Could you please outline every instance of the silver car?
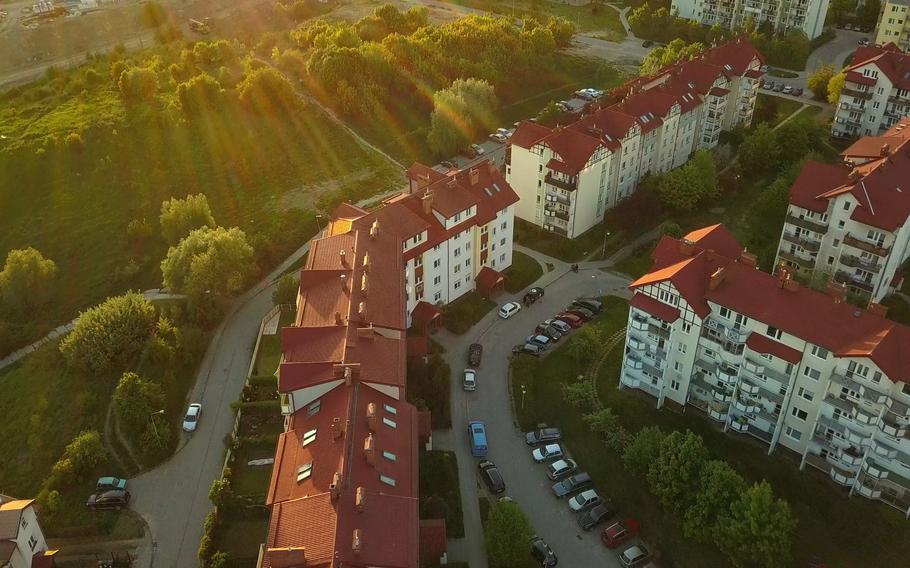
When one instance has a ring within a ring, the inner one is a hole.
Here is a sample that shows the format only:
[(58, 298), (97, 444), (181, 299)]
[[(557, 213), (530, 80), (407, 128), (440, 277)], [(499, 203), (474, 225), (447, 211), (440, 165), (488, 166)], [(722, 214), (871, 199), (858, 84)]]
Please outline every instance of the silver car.
[(474, 369), (469, 368), (464, 370), (463, 381), (463, 390), (468, 391), (476, 391), (476, 373)]
[(563, 450), (559, 444), (550, 444), (533, 450), (532, 455), (535, 462), (540, 463), (557, 459), (562, 458), (564, 454)]
[(580, 512), (585, 511), (603, 502), (594, 489), (590, 489), (582, 492), (568, 500), (568, 503), (573, 512)]
[(182, 424), (182, 429), (187, 432), (195, 432), (201, 413), (202, 406), (198, 403), (194, 403), (189, 405), (188, 409)]

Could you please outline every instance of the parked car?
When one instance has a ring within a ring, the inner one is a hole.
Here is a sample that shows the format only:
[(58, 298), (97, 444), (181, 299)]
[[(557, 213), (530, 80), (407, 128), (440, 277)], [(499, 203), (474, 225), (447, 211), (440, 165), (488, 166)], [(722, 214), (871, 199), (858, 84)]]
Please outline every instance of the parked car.
[(557, 314), (556, 319), (560, 320), (567, 324), (573, 328), (577, 328), (583, 326), (584, 320), (580, 316), (564, 311)]
[(477, 386), (476, 379), (476, 370), (469, 368), (464, 370), (463, 379), (463, 390), (468, 391), (475, 391)]
[(604, 504), (600, 504), (595, 506), (588, 511), (579, 516), (577, 520), (579, 527), (586, 531), (601, 523), (606, 521), (613, 517), (616, 514), (612, 511)]
[(556, 480), (571, 474), (577, 471), (577, 465), (575, 461), (571, 459), (560, 459), (548, 465), (547, 475), (549, 479)]
[(478, 468), (481, 478), (490, 491), (495, 494), (503, 493), (505, 490), (505, 484), (498, 469), (492, 461), (486, 460), (479, 462)]
[(559, 428), (552, 427), (548, 427), (525, 433), (526, 442), (529, 446), (533, 446), (545, 443), (558, 442), (561, 438), (561, 432)]
[(471, 144), (470, 148), (477, 154), (475, 155), (483, 155), (485, 152), (483, 148), (478, 144)]
[(802, 87), (798, 87), (794, 89), (792, 94), (795, 96), (802, 96), (804, 92), (804, 90)]
[(543, 539), (539, 537), (535, 537), (530, 540), (531, 548), (531, 555), (542, 568), (551, 568), (557, 566), (558, 560), (556, 555), (549, 546), (545, 543)]
[(498, 128), (496, 132), (501, 135), (508, 139), (512, 136), (513, 130), (512, 130), (505, 128)]
[(541, 348), (545, 350), (549, 348), (551, 341), (551, 339), (545, 335), (540, 334), (537, 334), (526, 337), (526, 343), (536, 344), (541, 346)]
[(462, 154), (471, 159), (478, 157), (481, 154), (473, 147), (477, 145), (472, 145), (463, 150)]
[(194, 403), (189, 405), (188, 409), (184, 418), (182, 425), (182, 429), (187, 432), (193, 432), (196, 430), (201, 414), (202, 406), (198, 403)]
[(601, 301), (591, 298), (585, 298), (581, 297), (577, 298), (573, 301), (573, 305), (581, 307), (591, 311), (595, 313), (600, 313), (603, 308), (603, 304)]
[(478, 367), (481, 363), (483, 350), (483, 346), (478, 343), (471, 343), (468, 349), (468, 364), (472, 367)]
[(591, 311), (585, 308), (576, 306), (568, 306), (564, 311), (564, 313), (574, 315), (578, 317), (584, 321), (589, 321), (593, 318), (595, 314)]
[(765, 89), (769, 90), (773, 90), (775, 86), (775, 82), (772, 80), (768, 80), (762, 85)]
[(564, 335), (571, 331), (572, 327), (564, 321), (558, 319), (552, 318), (544, 321), (542, 325), (550, 326), (555, 328)]
[(469, 422), (468, 427), (472, 456), (484, 458), (487, 454), (488, 450), (485, 423), (476, 420)]
[(447, 160), (445, 161), (440, 162), (440, 165), (449, 169), (457, 169), (457, 166), (458, 167), (456, 163), (452, 161)]
[(129, 491), (119, 490), (112, 490), (104, 492), (90, 495), (85, 506), (93, 510), (108, 509), (122, 509), (128, 505), (131, 497)]
[(594, 489), (589, 489), (580, 493), (569, 499), (568, 503), (571, 510), (578, 512), (585, 511), (603, 502)]
[(645, 48), (649, 48), (653, 46), (654, 44), (655, 43), (651, 40), (644, 40), (642, 43), (642, 47)]
[(508, 140), (504, 135), (497, 132), (498, 133), (494, 133), (490, 134), (489, 138), (493, 141), (499, 143), (505, 144)]
[(592, 485), (592, 481), (589, 474), (582, 472), (583, 473), (578, 473), (554, 484), (551, 489), (556, 497), (564, 497), (574, 492)]
[(769, 66), (765, 64), (760, 67), (760, 72), (765, 73), (767, 73), (769, 70)]
[(526, 295), (532, 302), (534, 302), (545, 296), (545, 290), (540, 287), (534, 287), (529, 289)]
[(848, 23), (844, 26), (844, 28), (842, 29), (848, 30), (852, 30), (853, 28), (852, 24)]
[(535, 331), (540, 334), (544, 335), (551, 339), (552, 341), (557, 342), (562, 338), (563, 334), (553, 326), (546, 326), (541, 324), (536, 327)]
[(115, 477), (100, 477), (96, 483), (96, 491), (101, 492), (112, 490), (125, 490), (127, 482), (126, 479)]
[(792, 94), (793, 90), (794, 90), (792, 86), (790, 85), (786, 85), (788, 86), (785, 86), (782, 92), (784, 93), (782, 94)]
[(638, 534), (640, 526), (637, 520), (633, 519), (625, 519), (615, 523), (604, 528), (601, 534), (601, 540), (608, 548), (612, 549), (616, 548), (621, 544), (630, 538)]
[(512, 348), (512, 354), (514, 355), (525, 354), (530, 355), (535, 357), (539, 357), (543, 352), (543, 348), (537, 344), (526, 343), (524, 344), (517, 345)]
[(507, 302), (500, 307), (498, 314), (500, 318), (506, 319), (510, 318), (521, 310), (521, 305), (516, 302)]
[(774, 91), (779, 93), (784, 91), (783, 90), (785, 89), (786, 85), (782, 83), (778, 83), (774, 88)]
[(547, 444), (547, 445), (537, 448), (532, 452), (532, 456), (535, 462), (540, 463), (558, 459), (563, 457), (564, 453), (562, 447), (558, 444)]
[(619, 556), (620, 563), (627, 568), (634, 568), (643, 565), (650, 557), (650, 552), (642, 545), (633, 545), (623, 551)]

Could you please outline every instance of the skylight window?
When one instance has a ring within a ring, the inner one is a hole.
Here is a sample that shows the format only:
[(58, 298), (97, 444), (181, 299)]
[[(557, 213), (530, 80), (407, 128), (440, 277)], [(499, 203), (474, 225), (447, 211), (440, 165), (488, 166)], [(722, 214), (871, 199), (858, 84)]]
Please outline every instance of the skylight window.
[(488, 187), (484, 187), (483, 189), (486, 194), (491, 197), (492, 195), (492, 193)]
[(495, 183), (493, 183), (493, 187), (496, 192), (499, 193), (501, 190), (499, 186)]
[(383, 423), (388, 426), (392, 428), (397, 428), (397, 426), (396, 422), (388, 418), (384, 417), (383, 419)]
[(397, 409), (387, 404), (382, 405), (386, 411), (393, 415), (397, 414)]
[(379, 477), (381, 482), (386, 484), (392, 487), (396, 487), (396, 480), (393, 478), (384, 475), (380, 475)]
[(397, 457), (394, 453), (387, 451), (383, 451), (382, 453), (383, 457), (393, 462), (397, 461)]
[(302, 466), (298, 469), (297, 476), (297, 482), (299, 483), (305, 480), (311, 476), (313, 465), (312, 461)]
[(317, 399), (317, 400), (309, 405), (307, 409), (308, 416), (312, 416), (316, 415), (319, 411), (321, 407), (321, 399)]
[(306, 446), (316, 440), (317, 431), (316, 427), (311, 430), (307, 431), (304, 435), (302, 445)]

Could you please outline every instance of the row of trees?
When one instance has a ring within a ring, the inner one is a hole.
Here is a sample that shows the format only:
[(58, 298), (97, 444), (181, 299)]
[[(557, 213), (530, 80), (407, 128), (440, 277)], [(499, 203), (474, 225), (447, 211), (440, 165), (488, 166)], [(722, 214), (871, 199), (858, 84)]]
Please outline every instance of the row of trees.
[(774, 130), (766, 123), (761, 123), (746, 134), (739, 145), (738, 161), (741, 172), (746, 176), (762, 176), (786, 169), (790, 165), (799, 161), (811, 151), (819, 151), (823, 148), (826, 134), (823, 126), (818, 123), (794, 119)]
[(493, 86), (486, 81), (474, 79), (457, 79), (449, 88), (438, 91), (433, 95), (434, 109), (430, 118), (430, 130), (426, 139), (430, 148), (437, 156), (445, 156), (453, 154), (466, 147), (485, 132), (489, 132), (495, 126), (498, 103)]
[(808, 76), (807, 81), (807, 86), (812, 92), (816, 99), (828, 102), (833, 105), (837, 104), (845, 84), (845, 71), (837, 72), (832, 64), (824, 64)]

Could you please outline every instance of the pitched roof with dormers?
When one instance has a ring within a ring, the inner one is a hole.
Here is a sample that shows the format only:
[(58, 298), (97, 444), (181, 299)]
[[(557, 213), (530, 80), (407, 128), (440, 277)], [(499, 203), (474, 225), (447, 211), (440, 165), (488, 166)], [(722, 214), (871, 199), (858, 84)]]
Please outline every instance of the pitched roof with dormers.
[(857, 49), (852, 58), (851, 64), (847, 69), (847, 80), (867, 84), (874, 84), (876, 79), (872, 78), (872, 83), (868, 82), (870, 78), (862, 75), (857, 70), (868, 65), (873, 64), (884, 74), (895, 87), (902, 89), (910, 89), (910, 54), (903, 53), (895, 44), (889, 43), (882, 47), (862, 46)]

